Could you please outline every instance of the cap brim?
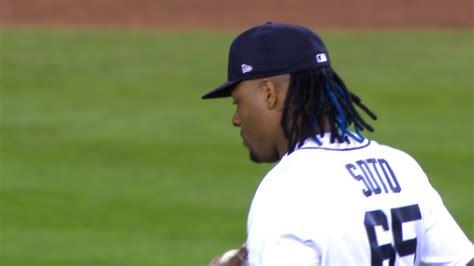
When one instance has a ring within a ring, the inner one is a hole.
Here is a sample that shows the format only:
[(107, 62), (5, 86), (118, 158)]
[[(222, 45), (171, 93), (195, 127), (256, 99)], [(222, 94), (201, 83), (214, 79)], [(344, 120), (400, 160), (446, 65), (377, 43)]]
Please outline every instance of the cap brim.
[(231, 95), (232, 90), (234, 87), (239, 81), (229, 81), (223, 84), (211, 91), (201, 97), (201, 99), (210, 99), (217, 98), (230, 97)]

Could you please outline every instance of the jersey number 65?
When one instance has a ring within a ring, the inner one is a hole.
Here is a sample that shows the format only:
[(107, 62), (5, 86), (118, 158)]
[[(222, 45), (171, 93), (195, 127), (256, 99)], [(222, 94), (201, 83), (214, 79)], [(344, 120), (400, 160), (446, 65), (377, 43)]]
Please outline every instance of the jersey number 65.
[(422, 219), (421, 214), (418, 204), (391, 209), (390, 213), (392, 218), (391, 230), (393, 238), (394, 245), (390, 244), (379, 245), (377, 239), (375, 227), (380, 225), (385, 232), (390, 230), (386, 214), (381, 210), (374, 210), (365, 213), (364, 223), (369, 241), (371, 250), (371, 265), (375, 266), (382, 265), (384, 260), (389, 259), (389, 265), (394, 265), (396, 254), (397, 254), (401, 257), (414, 254), (416, 259), (416, 251), (417, 241), (416, 237), (412, 239), (403, 240), (402, 223), (410, 222)]

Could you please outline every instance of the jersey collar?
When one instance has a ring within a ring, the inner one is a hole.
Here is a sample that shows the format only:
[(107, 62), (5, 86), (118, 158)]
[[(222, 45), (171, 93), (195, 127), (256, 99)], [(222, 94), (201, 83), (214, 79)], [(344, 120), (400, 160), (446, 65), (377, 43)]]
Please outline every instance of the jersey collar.
[(321, 149), (328, 150), (345, 151), (349, 150), (360, 149), (366, 147), (370, 144), (370, 140), (366, 138), (361, 142), (360, 142), (353, 138), (349, 136), (348, 138), (348, 142), (338, 143), (339, 142), (330, 143), (330, 133), (325, 133), (322, 137), (319, 135), (317, 136), (320, 144), (315, 141), (315, 140), (311, 138), (306, 140), (303, 145), (295, 149), (295, 151), (301, 149)]

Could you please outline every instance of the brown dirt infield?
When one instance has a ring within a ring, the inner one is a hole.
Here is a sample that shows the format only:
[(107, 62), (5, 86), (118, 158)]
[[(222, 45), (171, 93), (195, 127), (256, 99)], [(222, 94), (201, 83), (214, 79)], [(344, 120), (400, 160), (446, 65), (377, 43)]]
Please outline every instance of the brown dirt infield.
[(383, 29), (430, 28), (473, 28), (473, 0), (467, 0), (239, 0), (104, 0), (0, 0), (0, 25), (82, 26), (120, 27), (172, 29), (235, 29), (243, 28), (269, 21), (298, 23), (319, 28)]

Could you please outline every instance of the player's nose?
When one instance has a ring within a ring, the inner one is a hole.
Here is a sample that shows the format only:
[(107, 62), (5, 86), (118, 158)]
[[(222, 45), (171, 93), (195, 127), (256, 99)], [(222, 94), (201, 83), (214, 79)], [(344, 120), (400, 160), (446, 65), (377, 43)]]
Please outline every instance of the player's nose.
[(232, 118), (232, 122), (233, 126), (238, 127), (240, 127), (240, 122), (239, 117), (237, 112), (235, 112)]

